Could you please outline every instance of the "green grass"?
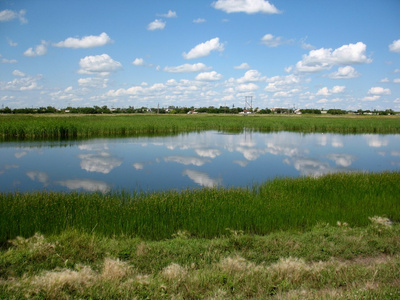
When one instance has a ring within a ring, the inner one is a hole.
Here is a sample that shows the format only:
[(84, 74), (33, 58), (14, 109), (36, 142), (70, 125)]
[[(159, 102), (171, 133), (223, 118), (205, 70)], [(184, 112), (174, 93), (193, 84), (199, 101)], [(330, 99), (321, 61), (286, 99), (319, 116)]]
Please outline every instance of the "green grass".
[(107, 237), (70, 230), (54, 235), (36, 234), (26, 239), (19, 237), (12, 240), (0, 250), (0, 299), (223, 299), (398, 299), (400, 295), (400, 224), (385, 224), (386, 219), (373, 218), (366, 227), (355, 227), (350, 223), (342, 226), (320, 224), (305, 232), (278, 232), (263, 236), (227, 231), (225, 235), (215, 239), (204, 239), (189, 237), (183, 233), (177, 234), (175, 238), (161, 241), (149, 241), (138, 238), (118, 237)]
[(227, 115), (206, 115), (80, 115), (0, 115), (0, 137), (4, 140), (12, 138), (38, 138), (42, 139), (55, 138), (85, 138), (96, 137), (131, 136), (143, 134), (172, 134), (176, 133), (201, 130), (240, 131), (244, 129), (262, 131), (284, 131), (321, 132), (352, 133), (400, 133), (400, 116), (311, 116), (307, 115), (301, 116), (279, 116), (273, 115), (269, 116), (255, 115), (251, 116)]
[(246, 188), (205, 188), (197, 190), (171, 191), (148, 193), (111, 192), (107, 194), (95, 193), (60, 193), (43, 191), (31, 193), (0, 193), (0, 243), (18, 236), (28, 237), (37, 232), (52, 234), (74, 229), (89, 233), (96, 233), (107, 236), (130, 236), (153, 240), (165, 239), (180, 231), (188, 232), (192, 236), (208, 238), (224, 235), (227, 229), (262, 235), (283, 230), (307, 230), (319, 223), (336, 224), (337, 220), (359, 226), (364, 226), (369, 223), (368, 217), (376, 215), (385, 216), (396, 222), (400, 221), (400, 171), (390, 173), (376, 173), (332, 174), (317, 178), (306, 177), (293, 179), (288, 178), (276, 179), (257, 186)]

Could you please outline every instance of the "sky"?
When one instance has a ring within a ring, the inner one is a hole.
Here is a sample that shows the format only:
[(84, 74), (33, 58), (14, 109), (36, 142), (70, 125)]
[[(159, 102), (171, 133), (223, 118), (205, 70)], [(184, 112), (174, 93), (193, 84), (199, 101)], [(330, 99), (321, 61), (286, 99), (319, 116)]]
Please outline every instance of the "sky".
[(394, 0), (269, 0), (120, 0), (116, 1), (106, 0), (0, 0), (0, 106), (14, 108), (55, 106), (56, 108), (106, 106), (110, 108), (171, 106), (188, 107), (244, 107), (251, 99), (253, 108), (293, 107), (297, 108), (363, 110), (400, 110), (400, 0)]

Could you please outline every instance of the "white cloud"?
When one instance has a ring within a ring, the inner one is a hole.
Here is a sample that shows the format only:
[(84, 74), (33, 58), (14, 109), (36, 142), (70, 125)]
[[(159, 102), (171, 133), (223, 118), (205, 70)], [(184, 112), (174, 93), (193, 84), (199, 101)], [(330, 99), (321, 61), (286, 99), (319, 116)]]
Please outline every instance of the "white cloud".
[(79, 64), (81, 68), (77, 73), (84, 74), (90, 74), (109, 75), (110, 72), (114, 72), (123, 67), (120, 63), (114, 60), (107, 54), (100, 55), (92, 56), (87, 56), (80, 60)]
[(301, 72), (312, 73), (330, 69), (333, 65), (346, 65), (357, 64), (370, 63), (373, 61), (365, 55), (366, 50), (366, 46), (363, 42), (359, 42), (355, 44), (344, 45), (332, 51), (332, 49), (327, 49), (323, 48), (315, 50), (311, 50), (308, 55), (304, 55), (302, 60), (296, 64), (296, 71)]
[(15, 78), (14, 80), (8, 82), (4, 82), (0, 81), (0, 90), (1, 90), (24, 91), (42, 89), (42, 86), (39, 86), (38, 83), (42, 78), (42, 75), (37, 75), (33, 77), (31, 76), (27, 76), (19, 78)]
[(32, 47), (28, 49), (24, 52), (24, 55), (28, 57), (32, 57), (45, 55), (47, 52), (47, 48), (48, 44), (47, 42), (42, 40), (40, 45), (37, 45), (34, 50)]
[(261, 0), (219, 0), (211, 4), (216, 9), (222, 10), (227, 13), (243, 12), (248, 14), (259, 13), (276, 14), (281, 12), (274, 6), (267, 1)]
[(164, 14), (163, 14), (158, 15), (164, 17), (169, 18), (175, 18), (177, 17), (177, 13), (174, 11), (169, 10), (168, 13)]
[(13, 59), (9, 59), (3, 58), (1, 61), (1, 63), (13, 64), (18, 62), (17, 60)]
[(369, 89), (368, 94), (373, 95), (389, 95), (391, 94), (391, 90), (389, 89), (385, 89), (381, 87), (373, 87)]
[(379, 100), (381, 96), (379, 95), (375, 95), (373, 96), (367, 96), (362, 99), (364, 101), (369, 101), (371, 102)]
[(217, 81), (222, 79), (222, 75), (214, 71), (210, 71), (212, 72), (204, 72), (197, 75), (195, 79), (197, 80), (204, 81)]
[(136, 66), (141, 66), (145, 65), (144, 59), (142, 58), (137, 58), (131, 63)]
[(269, 47), (276, 47), (284, 43), (284, 42), (282, 39), (282, 37), (276, 37), (271, 34), (265, 34), (261, 39), (262, 44), (263, 44)]
[(268, 81), (269, 83), (265, 89), (265, 91), (270, 92), (276, 92), (285, 90), (292, 89), (292, 87), (300, 83), (300, 77), (296, 75), (292, 74), (285, 76), (275, 76), (267, 79), (267, 83)]
[(53, 46), (58, 47), (72, 48), (76, 49), (81, 48), (90, 48), (103, 46), (107, 44), (112, 43), (112, 41), (108, 35), (104, 32), (97, 36), (92, 35), (88, 36), (84, 36), (84, 37), (80, 39), (76, 38), (67, 38), (66, 40), (53, 44)]
[(14, 47), (18, 46), (18, 43), (12, 41), (11, 39), (7, 38), (7, 40), (8, 44), (12, 47)]
[(346, 87), (344, 86), (334, 86), (331, 91), (334, 95), (335, 94), (344, 92), (344, 91)]
[(382, 79), (378, 82), (382, 83), (386, 83), (390, 82), (388, 78), (387, 77)]
[(202, 23), (206, 22), (206, 19), (202, 18), (198, 18), (196, 19), (195, 20), (194, 18), (193, 23)]
[(302, 49), (311, 50), (315, 48), (314, 46), (308, 43), (306, 43), (306, 39), (308, 38), (304, 38), (300, 40), (300, 45)]
[(98, 88), (107, 88), (108, 78), (98, 77), (90, 77), (88, 78), (82, 78), (78, 79), (78, 85), (83, 87)]
[(15, 76), (21, 77), (25, 77), (25, 73), (22, 72), (18, 70), (15, 70), (11, 73)]
[(158, 30), (163, 30), (165, 27), (166, 26), (166, 22), (164, 22), (164, 21), (160, 19), (156, 19), (147, 26), (147, 29), (151, 31)]
[(339, 67), (337, 72), (334, 72), (330, 74), (329, 73), (329, 77), (335, 79), (349, 79), (358, 77), (361, 75), (351, 66), (347, 66), (343, 67)]
[(400, 83), (400, 78), (395, 78), (393, 81), (393, 83)]
[(7, 10), (0, 11), (0, 22), (6, 22), (11, 21), (17, 18), (19, 19), (21, 24), (25, 24), (28, 22), (26, 18), (25, 17), (26, 12), (25, 10), (21, 10), (18, 12), (6, 9)]
[(168, 67), (168, 66), (163, 69), (165, 72), (176, 73), (182, 73), (199, 72), (206, 71), (210, 69), (211, 69), (211, 67), (207, 67), (205, 64), (201, 63), (197, 63), (192, 65), (190, 64), (184, 64), (179, 66), (173, 67)]
[(203, 43), (199, 44), (190, 50), (189, 53), (183, 53), (183, 57), (186, 59), (193, 59), (203, 57), (210, 55), (211, 51), (218, 51), (222, 52), (224, 49), (224, 45), (219, 42), (219, 38), (217, 37)]
[(256, 70), (248, 70), (244, 75), (244, 76), (238, 79), (237, 80), (238, 84), (239, 83), (256, 82), (266, 80), (266, 78), (265, 77), (261, 77), (261, 73)]
[(234, 69), (250, 69), (250, 67), (248, 63), (242, 63), (241, 65), (235, 66), (234, 65)]
[(249, 92), (257, 90), (259, 87), (259, 86), (253, 83), (250, 83), (246, 84), (241, 84), (236, 87), (236, 90), (240, 92)]
[(329, 89), (326, 87), (324, 87), (320, 89), (317, 93), (317, 95), (323, 95), (325, 96), (330, 95)]
[(321, 88), (317, 93), (317, 95), (330, 96), (328, 95), (340, 93), (344, 92), (345, 88), (345, 86), (335, 86), (330, 90), (326, 87)]
[(398, 40), (393, 41), (393, 43), (389, 45), (389, 49), (391, 52), (395, 52), (400, 53), (400, 39)]

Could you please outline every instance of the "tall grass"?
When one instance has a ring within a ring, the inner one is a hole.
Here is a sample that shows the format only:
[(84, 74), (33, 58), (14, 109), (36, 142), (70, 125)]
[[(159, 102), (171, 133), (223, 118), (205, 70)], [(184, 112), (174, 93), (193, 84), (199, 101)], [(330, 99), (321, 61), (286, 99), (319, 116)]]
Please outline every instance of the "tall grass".
[(276, 179), (257, 186), (246, 188), (208, 188), (193, 190), (157, 192), (146, 194), (142, 193), (114, 192), (108, 194), (92, 193), (59, 193), (53, 192), (19, 193), (0, 193), (0, 243), (17, 236), (31, 237), (36, 231), (47, 234), (61, 232), (68, 229), (77, 229), (87, 233), (94, 232), (108, 236), (119, 235), (134, 236), (157, 240), (169, 238), (178, 232), (186, 232), (191, 235), (208, 238), (225, 234), (227, 229), (261, 235), (280, 230), (303, 230), (308, 229), (320, 222), (334, 224), (338, 221), (351, 223), (355, 226), (363, 226), (370, 222), (368, 218), (375, 215), (385, 216), (393, 221), (400, 222), (400, 172), (370, 174), (365, 173), (345, 174), (332, 174), (318, 178)]
[(255, 115), (251, 116), (199, 115), (93, 115), (60, 116), (56, 115), (47, 116), (25, 115), (0, 115), (0, 135), (1, 139), (14, 138), (77, 138), (123, 136), (131, 136), (141, 134), (165, 134), (201, 130), (241, 131), (245, 129), (264, 131), (280, 131), (325, 132), (350, 133), (400, 133), (400, 117), (396, 116), (279, 116), (267, 116)]

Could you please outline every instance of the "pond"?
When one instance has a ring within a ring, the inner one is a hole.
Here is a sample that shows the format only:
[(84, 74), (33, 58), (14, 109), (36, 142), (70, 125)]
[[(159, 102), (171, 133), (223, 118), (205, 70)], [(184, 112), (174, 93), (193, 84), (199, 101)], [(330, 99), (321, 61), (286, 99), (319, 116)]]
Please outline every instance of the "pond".
[(400, 170), (400, 135), (382, 135), (370, 134), (348, 135), (318, 133), (310, 134), (287, 132), (264, 133), (245, 131), (239, 134), (232, 134), (213, 131), (204, 131), (171, 136), (163, 136), (111, 139), (96, 139), (79, 141), (17, 142), (0, 142), (0, 192), (45, 190), (60, 191), (96, 191), (105, 192), (117, 189), (151, 191), (220, 186), (226, 187), (239, 186), (248, 186), (278, 177), (319, 176), (329, 173), (336, 172), (370, 171), (375, 172)]

